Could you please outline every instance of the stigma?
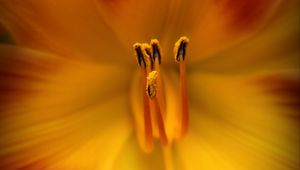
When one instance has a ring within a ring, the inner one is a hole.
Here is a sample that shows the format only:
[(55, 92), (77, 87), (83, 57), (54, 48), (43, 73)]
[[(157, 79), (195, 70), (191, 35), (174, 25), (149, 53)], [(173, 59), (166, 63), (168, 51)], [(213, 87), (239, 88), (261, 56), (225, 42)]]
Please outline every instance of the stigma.
[(146, 92), (150, 99), (154, 99), (156, 97), (157, 85), (157, 80), (158, 74), (157, 76), (157, 71), (153, 71), (149, 73), (147, 79), (147, 81)]
[[(154, 145), (154, 141), (158, 139), (163, 147), (168, 147), (175, 141), (184, 138), (188, 131), (189, 110), (188, 109), (188, 98), (185, 59), (186, 59), (186, 48), (189, 41), (188, 37), (182, 37), (174, 44), (175, 67), (179, 67), (179, 74), (176, 82), (169, 83), (172, 86), (177, 87), (177, 91), (171, 92), (169, 91), (175, 88), (168, 88), (168, 85), (169, 76), (162, 73), (162, 52), (160, 44), (157, 39), (152, 39), (149, 44), (147, 43), (135, 43), (133, 46), (137, 60), (140, 74), (139, 83), (141, 87), (140, 93), (142, 101), (141, 111), (136, 117), (138, 126), (137, 133), (142, 150), (148, 153), (152, 152)], [(176, 97), (173, 101), (174, 95)], [(172, 98), (168, 97), (172, 95)]]

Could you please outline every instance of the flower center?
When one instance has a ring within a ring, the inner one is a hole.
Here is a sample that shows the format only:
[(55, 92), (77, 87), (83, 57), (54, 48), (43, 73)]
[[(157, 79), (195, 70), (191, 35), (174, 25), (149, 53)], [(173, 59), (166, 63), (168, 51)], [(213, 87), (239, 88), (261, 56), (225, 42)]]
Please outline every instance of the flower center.
[[(189, 40), (185, 37), (181, 37), (175, 44), (174, 50), (175, 60), (179, 66), (179, 75), (176, 82), (172, 80), (172, 75), (164, 74), (161, 70), (161, 65), (162, 55), (159, 41), (155, 39), (151, 40), (150, 44), (145, 43), (143, 44), (137, 43), (133, 45), (139, 66), (140, 78), (139, 76), (138, 85), (134, 86), (133, 93), (135, 106), (133, 106), (134, 110), (134, 117), (136, 121), (136, 130), (139, 143), (143, 151), (150, 153), (153, 149), (153, 141), (158, 138), (163, 146), (170, 146), (174, 140), (178, 140), (184, 137), (188, 130), (188, 99), (187, 92), (186, 69), (185, 63), (186, 47)], [(171, 86), (167, 86), (166, 84), (172, 84)], [(139, 88), (138, 92), (135, 91)]]

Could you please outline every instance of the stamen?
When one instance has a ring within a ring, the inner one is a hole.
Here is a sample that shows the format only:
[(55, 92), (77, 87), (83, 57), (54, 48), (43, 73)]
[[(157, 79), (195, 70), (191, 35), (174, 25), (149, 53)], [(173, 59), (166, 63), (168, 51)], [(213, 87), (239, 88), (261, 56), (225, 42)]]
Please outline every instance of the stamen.
[[(188, 37), (181, 37), (175, 44), (174, 51), (175, 61), (179, 63), (179, 69), (180, 73), (179, 77), (180, 81), (180, 110), (179, 114), (169, 113), (167, 115), (166, 111), (170, 112), (174, 112), (174, 110), (166, 110), (166, 106), (165, 104), (166, 100), (164, 90), (162, 75), (160, 71), (162, 57), (161, 48), (158, 40), (155, 39), (151, 40), (150, 44), (144, 43), (145, 44), (136, 43), (133, 47), (135, 51), (138, 63), (140, 67), (141, 75), (141, 80), (143, 100), (143, 122), (139, 121), (139, 124), (145, 127), (140, 131), (143, 135), (138, 139), (142, 139), (140, 144), (145, 152), (151, 152), (153, 149), (153, 138), (159, 138), (164, 148), (171, 146), (172, 140), (175, 138), (182, 138), (187, 133), (188, 129), (189, 116), (187, 83), (185, 59), (186, 53), (186, 48), (189, 41)], [(169, 155), (170, 149), (167, 149), (165, 153), (166, 167), (173, 170), (172, 163), (172, 159)], [(140, 120), (140, 116), (139, 118), (136, 120)], [(177, 104), (177, 99), (175, 101)]]
[[(150, 108), (149, 99), (143, 89), (142, 90), (143, 97), (144, 115), (144, 121), (145, 139), (145, 146), (146, 152), (151, 152), (153, 148), (153, 134), (151, 121), (151, 117)], [(143, 54), (142, 45), (138, 43), (135, 43), (133, 47), (136, 53), (138, 63), (141, 69), (141, 81), (142, 87), (145, 87), (147, 85), (147, 81), (146, 78), (147, 74), (146, 63), (145, 58)]]
[(157, 39), (152, 39), (150, 43), (152, 48), (152, 56), (155, 63), (157, 60), (158, 64), (161, 64), (161, 50), (159, 42)]
[(168, 143), (167, 134), (166, 136), (166, 131), (164, 123), (164, 120), (161, 111), (159, 103), (156, 97), (157, 91), (157, 79), (158, 75), (157, 71), (152, 71), (152, 72), (148, 74), (147, 80), (147, 84), (146, 89), (147, 94), (151, 100), (153, 102), (154, 102), (155, 109), (157, 120), (159, 133), (161, 141), (162, 144), (166, 146)]
[(189, 114), (188, 105), (188, 98), (187, 85), (186, 70), (185, 59), (186, 51), (186, 47), (189, 41), (190, 40), (186, 37), (181, 37), (175, 44), (174, 50), (175, 58), (176, 61), (179, 62), (180, 72), (180, 85), (181, 105), (181, 127), (180, 136), (178, 137), (182, 137), (187, 133), (188, 129)]
[(160, 68), (161, 60), (162, 56), (160, 44), (158, 40), (156, 39), (152, 39), (150, 43), (150, 44), (152, 48), (152, 59), (154, 63), (154, 71), (155, 69), (158, 73), (157, 83), (158, 85), (158, 89), (160, 89), (160, 91), (158, 93), (158, 99), (164, 116), (165, 114), (165, 96), (163, 82), (161, 75)]

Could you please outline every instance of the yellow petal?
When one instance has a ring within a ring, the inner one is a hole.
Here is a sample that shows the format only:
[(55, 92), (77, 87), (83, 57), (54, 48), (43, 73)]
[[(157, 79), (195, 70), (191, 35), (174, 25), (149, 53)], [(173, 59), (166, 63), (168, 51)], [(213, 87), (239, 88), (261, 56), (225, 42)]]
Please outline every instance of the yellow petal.
[(178, 144), (179, 154), (186, 170), (199, 169), (208, 169), (212, 170), (217, 169), (232, 170), (236, 169), (243, 170), (249, 169), (264, 170), (279, 170), (297, 169), (299, 165), (299, 100), (297, 95), (299, 92), (299, 70), (293, 70), (263, 71), (259, 71), (246, 74), (224, 75), (197, 73), (190, 75), (190, 94), (191, 100), (190, 117), (190, 132), (186, 138)]
[[(130, 71), (118, 66), (110, 65), (97, 65), (89, 63), (77, 62), (48, 54), (23, 48), (1, 45), (0, 48), (0, 110), (1, 114), (0, 125), (0, 169), (20, 169), (18, 168), (38, 169), (51, 168), (55, 166), (62, 168), (60, 165), (64, 165), (72, 167), (79, 165), (86, 167), (97, 165), (107, 167), (111, 166), (111, 162), (118, 151), (131, 132), (130, 111), (127, 89)], [(90, 160), (82, 159), (78, 155), (88, 158), (94, 154), (96, 160)]]
[(292, 1), (270, 0), (242, 0), (244, 1), (236, 0), (206, 0), (204, 1), (193, 1), (188, 6), (189, 9), (186, 15), (186, 20), (182, 26), (187, 28), (181, 32), (185, 33), (190, 38), (191, 42), (189, 47), (191, 56), (196, 60), (202, 59), (213, 55), (227, 48), (245, 41), (253, 36), (256, 36), (256, 33), (261, 30), (270, 27), (269, 23), (272, 22), (282, 15), (289, 11), (294, 4), (298, 2)]
[(0, 1), (0, 20), (8, 29), (15, 39), (16, 43), (24, 46), (47, 51), (71, 58), (77, 58), (104, 62), (123, 62), (127, 60), (123, 56), (125, 53), (122, 46), (112, 32), (105, 23), (101, 16), (98, 14), (97, 9), (92, 0), (83, 0), (77, 1), (67, 0), (55, 2), (51, 0), (41, 1), (30, 0), (22, 1)]
[(161, 146), (159, 142), (157, 142), (153, 151), (151, 154), (147, 154), (141, 150), (139, 146), (135, 137), (136, 136), (131, 136), (131, 137), (123, 147), (118, 156), (114, 161), (114, 165), (111, 170), (154, 170), (152, 169), (159, 170), (165, 170), (164, 167), (164, 161)]
[[(87, 132), (93, 129), (93, 135), (89, 138), (82, 138), (86, 141), (84, 143), (80, 143), (81, 145), (73, 149), (71, 153), (53, 161), (47, 169), (51, 170), (64, 169), (76, 169), (80, 170), (87, 169), (91, 170), (106, 169), (112, 169), (116, 164), (115, 159), (120, 155), (126, 154), (123, 150), (131, 133), (131, 127), (129, 119), (130, 118), (127, 114), (128, 110), (128, 103), (126, 102), (128, 95), (123, 95), (116, 97), (96, 106), (97, 110), (91, 109), (78, 113), (83, 115), (88, 114), (86, 115), (94, 114), (95, 116), (91, 123), (93, 123), (98, 128), (92, 129), (93, 125), (89, 124), (82, 124), (77, 128), (82, 128), (82, 132), (88, 133)], [(77, 143), (81, 141), (72, 140), (68, 142)], [(89, 128), (84, 128), (85, 125)]]

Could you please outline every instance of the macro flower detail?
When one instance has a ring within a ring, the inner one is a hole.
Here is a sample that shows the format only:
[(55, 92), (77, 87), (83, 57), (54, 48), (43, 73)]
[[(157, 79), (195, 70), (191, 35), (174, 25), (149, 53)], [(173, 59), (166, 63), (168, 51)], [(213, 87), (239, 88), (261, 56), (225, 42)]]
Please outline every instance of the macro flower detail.
[[(137, 122), (137, 124), (143, 124), (142, 130), (137, 132), (140, 145), (142, 150), (152, 153), (153, 147), (153, 136), (160, 138), (161, 144), (165, 147), (171, 145), (173, 140), (181, 138), (187, 133), (188, 125), (188, 103), (185, 61), (186, 53), (186, 47), (189, 40), (187, 37), (181, 37), (175, 44), (174, 51), (175, 61), (179, 63), (179, 77), (180, 93), (176, 98), (180, 99), (178, 105), (175, 103), (169, 103), (166, 99), (165, 89), (172, 85), (169, 84), (165, 86), (161, 69), (162, 55), (161, 48), (158, 40), (156, 39), (151, 40), (150, 45), (146, 43), (143, 44), (137, 43), (133, 45), (133, 49), (135, 50), (136, 56), (141, 72), (140, 76), (142, 88), (147, 90), (141, 92), (143, 97), (143, 122), (141, 123)], [(167, 106), (178, 107), (175, 112), (168, 112)], [(173, 119), (170, 124), (166, 124), (166, 119), (170, 118), (170, 114)], [(136, 121), (140, 121), (139, 117), (135, 117)], [(140, 115), (140, 113), (136, 113), (135, 115)], [(137, 126), (138, 129), (142, 127)]]
[(299, 145), (300, 101), (298, 96), (300, 83), (299, 48), (299, 0), (293, 0), (162, 0), (42, 0), (0, 0), (0, 170), (203, 170), (299, 170)]

